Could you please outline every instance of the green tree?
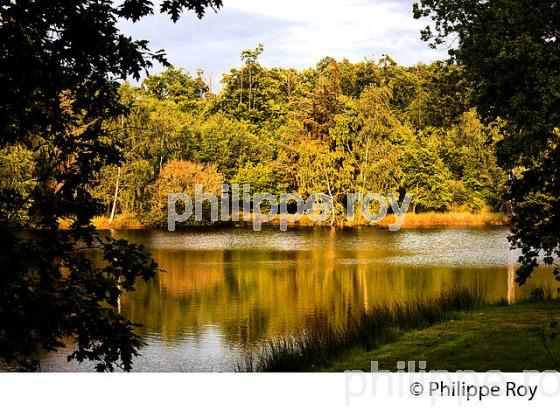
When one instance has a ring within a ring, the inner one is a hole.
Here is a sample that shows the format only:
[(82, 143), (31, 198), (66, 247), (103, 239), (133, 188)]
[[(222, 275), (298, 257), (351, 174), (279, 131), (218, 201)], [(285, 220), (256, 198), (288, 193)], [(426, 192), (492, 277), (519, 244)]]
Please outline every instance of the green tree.
[(330, 136), (331, 130), (335, 124), (336, 115), (341, 113), (344, 107), (344, 99), (340, 83), (340, 73), (337, 63), (329, 60), (316, 79), (314, 88), (304, 93), (295, 104), (292, 122), (284, 130), (287, 161), (294, 165), (290, 176), (299, 193), (304, 197), (316, 193), (327, 193), (333, 200), (331, 215), (331, 224), (336, 224), (337, 215), (343, 210), (336, 204), (343, 194), (343, 180), (340, 174), (342, 167), (341, 152), (337, 150), (336, 141)]
[(33, 152), (18, 144), (6, 146), (0, 150), (0, 204), (1, 220), (5, 220), (17, 226), (19, 225), (24, 226), (29, 219), (29, 212), (31, 205), (28, 199), (36, 185), (36, 181), (34, 173), (35, 165), (35, 161)]
[(221, 114), (215, 114), (208, 117), (199, 118), (194, 122), (183, 127), (180, 134), (185, 148), (180, 159), (207, 164), (215, 164), (219, 172), (224, 174), (229, 181), (247, 161), (254, 162), (265, 161), (271, 157), (270, 148), (267, 140), (260, 138), (255, 127), (247, 122), (231, 119)]
[(234, 119), (244, 120), (260, 126), (270, 128), (275, 126), (287, 112), (287, 107), (289, 100), (296, 89), (298, 81), (297, 73), (292, 69), (273, 68), (269, 70), (259, 64), (258, 60), (265, 48), (260, 44), (255, 50), (245, 50), (241, 52), (242, 67), (238, 69), (232, 69), (228, 74), (224, 75), (222, 81), (224, 87), (214, 102), (214, 112), (220, 112)]
[[(557, 129), (560, 124), (560, 50), (558, 39), (560, 19), (560, 4), (554, 0), (473, 0), (467, 1), (423, 0), (414, 6), (414, 17), (432, 17), (434, 24), (422, 32), (423, 40), (430, 41), (433, 47), (456, 40), (450, 52), (452, 58), (464, 66), (466, 75), (476, 91), (476, 104), (481, 115), (489, 121), (501, 116), (507, 123), (507, 137), (499, 144), (500, 162), (509, 172), (509, 196), (513, 211), (511, 244), (522, 250), (521, 265), (517, 273), (517, 281), (522, 285), (539, 264), (539, 254), (546, 264), (555, 264), (554, 257), (560, 257), (560, 168), (558, 162), (560, 147)], [(554, 275), (560, 280), (560, 270), (556, 264)]]
[(352, 173), (351, 178), (352, 182), (346, 187), (347, 192), (354, 192), (364, 194), (368, 192), (377, 192), (382, 193), (397, 192), (402, 178), (402, 170), (400, 164), (402, 156), (402, 149), (400, 142), (402, 127), (390, 103), (393, 93), (391, 86), (376, 86), (372, 84), (364, 89), (359, 100), (347, 102), (346, 111), (336, 117), (336, 124), (331, 133), (336, 142), (339, 151), (343, 153), (344, 168)]
[(169, 68), (161, 74), (148, 76), (142, 83), (142, 88), (147, 94), (156, 98), (162, 101), (169, 100), (175, 103), (184, 111), (191, 111), (205, 107), (204, 98), (209, 94), (210, 90), (203, 77), (203, 71), (199, 70), (194, 78), (189, 73), (182, 69)]
[(240, 168), (235, 176), (231, 179), (231, 183), (238, 184), (241, 186), (245, 184), (250, 184), (252, 193), (278, 193), (278, 179), (275, 171), (271, 166), (261, 163), (254, 164), (248, 161), (245, 165)]
[(470, 110), (461, 115), (458, 123), (446, 132), (442, 139), (441, 155), (454, 177), (461, 184), (454, 186), (461, 192), (455, 192), (463, 198), (454, 197), (453, 205), (463, 205), (476, 212), (486, 208), (498, 209), (504, 205), (503, 199), (507, 174), (497, 165), (496, 152), (496, 145), (503, 137), (502, 129), (503, 124), (498, 121), (487, 125), (483, 124), (475, 110)]
[(406, 192), (413, 195), (413, 213), (419, 207), (423, 210), (436, 210), (441, 211), (449, 209), (452, 199), (452, 194), (450, 190), (449, 183), (452, 175), (439, 155), (439, 143), (437, 138), (433, 135), (429, 135), (417, 134), (412, 136), (412, 140), (407, 144), (405, 153), (403, 166), (405, 175), (404, 180), (404, 187)]

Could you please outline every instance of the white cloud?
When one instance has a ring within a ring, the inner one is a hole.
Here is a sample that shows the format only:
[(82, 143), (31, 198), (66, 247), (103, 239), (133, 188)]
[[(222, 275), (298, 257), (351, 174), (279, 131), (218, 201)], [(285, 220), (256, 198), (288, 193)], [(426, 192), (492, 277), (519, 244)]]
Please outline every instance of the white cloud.
[(154, 48), (164, 48), (175, 65), (184, 66), (190, 70), (201, 68), (218, 76), (239, 62), (239, 54), (241, 50), (254, 47), (260, 42), (265, 44), (265, 53), (262, 60), (266, 66), (288, 66), (302, 68), (312, 66), (323, 57), (348, 58), (353, 62), (368, 57), (378, 58), (383, 54), (389, 54), (402, 64), (411, 65), (420, 61), (427, 62), (447, 57), (444, 52), (431, 50), (420, 39), (420, 30), (426, 23), (412, 18), (412, 0), (224, 0), (224, 6), (217, 14), (209, 13), (201, 22), (190, 16), (185, 16), (174, 26), (164, 17), (156, 16), (134, 25), (127, 23), (123, 24), (123, 29), (136, 37), (150, 39)]
[(224, 2), (224, 9), (234, 9), (250, 13), (255, 13), (288, 21), (297, 21), (309, 23), (316, 22), (339, 22), (348, 21), (355, 22), (361, 19), (367, 19), (373, 16), (391, 15), (395, 10), (398, 13), (402, 12), (405, 7), (402, 3), (381, 1), (351, 0), (284, 0), (280, 1), (270, 0), (228, 0)]
[(426, 24), (412, 18), (412, 1), (338, 0), (224, 0), (224, 10), (230, 9), (284, 21), (284, 28), (278, 32), (272, 40), (273, 44), (268, 44), (267, 51), (274, 50), (265, 59), (274, 64), (288, 64), (300, 67), (310, 65), (327, 55), (337, 58), (346, 57), (353, 60), (385, 54), (394, 55), (400, 63), (413, 64), (419, 61), (429, 61), (444, 57), (443, 53), (431, 51), (419, 38), (420, 29)]

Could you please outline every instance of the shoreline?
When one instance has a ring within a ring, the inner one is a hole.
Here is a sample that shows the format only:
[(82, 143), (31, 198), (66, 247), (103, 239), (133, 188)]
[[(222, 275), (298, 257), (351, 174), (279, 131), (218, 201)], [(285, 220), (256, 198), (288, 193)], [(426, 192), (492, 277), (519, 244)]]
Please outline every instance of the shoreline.
[(377, 362), (379, 370), (396, 371), (398, 361), (426, 361), (426, 371), (470, 371), (485, 372), (497, 369), (509, 372), (559, 370), (560, 346), (550, 334), (550, 326), (557, 320), (560, 309), (560, 298), (541, 301), (527, 301), (505, 306), (490, 305), (462, 314), (457, 318), (441, 322), (428, 327), (403, 333), (397, 340), (382, 345), (370, 351), (360, 348), (356, 348), (343, 352), (335, 357), (319, 371), (336, 372), (351, 370), (371, 371), (372, 362)]
[[(476, 227), (509, 226), (509, 218), (506, 214), (497, 212), (483, 212), (479, 213), (463, 212), (448, 212), (442, 213), (432, 212), (407, 214), (401, 229), (457, 227)], [(134, 215), (122, 214), (116, 216), (110, 225), (108, 217), (95, 217), (92, 222), (97, 230), (136, 230), (159, 229), (162, 225), (152, 224), (145, 224), (139, 221)], [(388, 215), (378, 223), (373, 224), (350, 221), (339, 222), (333, 227), (338, 229), (351, 228), (371, 227), (387, 229), (395, 222), (395, 215)], [(251, 227), (251, 221), (227, 222), (204, 225), (179, 225), (177, 230), (202, 229), (212, 229), (230, 227)], [(288, 227), (332, 227), (327, 223), (318, 223), (310, 221), (304, 216), (299, 222), (288, 222)], [(263, 227), (279, 226), (279, 215), (273, 221), (262, 223)], [(69, 225), (61, 222), (63, 228)]]

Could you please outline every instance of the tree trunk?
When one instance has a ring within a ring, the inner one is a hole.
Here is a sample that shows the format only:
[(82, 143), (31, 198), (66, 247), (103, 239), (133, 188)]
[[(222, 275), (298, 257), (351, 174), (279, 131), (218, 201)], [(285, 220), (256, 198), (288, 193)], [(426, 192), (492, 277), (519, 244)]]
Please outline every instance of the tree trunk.
[(336, 210), (334, 201), (334, 197), (333, 197), (329, 179), (328, 174), (325, 170), (325, 173), (328, 191), (331, 198), (331, 226), (335, 226), (336, 224)]
[(252, 70), (250, 66), (249, 69), (249, 95), (248, 100), (249, 106), (249, 110), (253, 109), (252, 108), (251, 103), (252, 105)]
[(361, 194), (365, 196), (366, 186), (366, 174), (368, 166), (369, 159), (369, 155), (370, 139), (368, 138), (366, 143), (365, 164), (366, 165), (362, 165), (361, 170), (360, 170), (362, 174), (362, 181)]
[(115, 186), (114, 196), (113, 201), (112, 208), (109, 220), (109, 225), (111, 225), (115, 216), (116, 210), (116, 206), (118, 198), (119, 187), (121, 171), (121, 169), (119, 166), (117, 174), (117, 178)]
[(164, 149), (164, 137), (162, 132), (162, 134), (160, 148), (160, 153), (159, 170), (159, 174), (161, 174), (163, 165)]
[[(413, 214), (416, 214), (416, 209), (417, 203), (418, 202), (414, 201), (413, 206)], [(419, 190), (419, 185), (417, 182), (416, 187), (416, 194), (418, 194)]]
[(240, 74), (240, 99), (239, 104), (242, 105), (243, 101), (243, 72), (241, 69)]

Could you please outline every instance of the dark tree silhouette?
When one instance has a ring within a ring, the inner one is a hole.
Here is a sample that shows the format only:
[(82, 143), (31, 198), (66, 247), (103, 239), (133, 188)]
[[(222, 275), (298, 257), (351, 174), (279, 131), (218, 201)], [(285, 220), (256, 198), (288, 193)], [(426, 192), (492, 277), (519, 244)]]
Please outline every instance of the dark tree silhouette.
[(449, 45), (452, 59), (463, 65), (466, 73), (478, 95), (477, 105), (480, 113), (490, 120), (499, 116), (507, 121), (508, 135), (499, 145), (500, 164), (510, 173), (509, 194), (513, 212), (511, 242), (513, 247), (522, 249), (521, 265), (517, 273), (517, 282), (523, 285), (540, 262), (553, 266), (556, 279), (560, 279), (559, 267), (554, 258), (560, 257), (560, 23), (560, 2), (553, 0), (423, 0), (413, 6), (415, 18), (431, 17), (434, 24), (422, 31), (422, 37), (434, 47)]
[[(142, 247), (100, 236), (91, 225), (91, 219), (100, 213), (100, 206), (86, 190), (93, 176), (103, 165), (120, 163), (119, 147), (111, 145), (102, 128), (103, 122), (127, 113), (127, 107), (119, 104), (117, 96), (119, 81), (131, 76), (137, 78), (155, 62), (166, 63), (163, 51), (151, 52), (146, 40), (135, 40), (120, 33), (116, 23), (119, 18), (135, 21), (154, 13), (154, 6), (149, 0), (126, 0), (119, 2), (104, 0), (0, 0), (0, 148), (17, 143), (32, 151), (38, 165), (32, 174), (36, 183), (30, 194), (25, 197), (14, 190), (2, 189), (0, 195), (0, 358), (13, 365), (32, 370), (37, 369), (40, 351), (53, 351), (71, 340), (76, 349), (69, 359), (97, 361), (97, 371), (109, 371), (118, 366), (127, 371), (131, 370), (132, 360), (142, 345), (141, 339), (134, 333), (134, 325), (117, 313), (116, 306), (121, 293), (134, 290), (136, 278), (149, 279), (156, 273), (156, 265)], [(222, 0), (164, 0), (158, 10), (176, 21), (184, 10), (193, 11), (200, 18), (208, 8), (219, 8)], [(91, 252), (98, 252), (105, 263), (92, 263)], [(69, 229), (59, 228), (60, 220), (71, 221)]]

